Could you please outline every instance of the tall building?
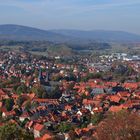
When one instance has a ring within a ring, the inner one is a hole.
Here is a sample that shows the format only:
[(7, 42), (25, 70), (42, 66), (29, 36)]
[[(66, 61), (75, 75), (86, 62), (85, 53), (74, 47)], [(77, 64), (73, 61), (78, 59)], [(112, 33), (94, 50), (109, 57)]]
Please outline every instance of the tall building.
[(40, 67), (39, 70), (38, 81), (41, 83), (43, 80), (42, 71)]
[(49, 82), (49, 73), (50, 72), (46, 71), (46, 76), (45, 81), (48, 82)]

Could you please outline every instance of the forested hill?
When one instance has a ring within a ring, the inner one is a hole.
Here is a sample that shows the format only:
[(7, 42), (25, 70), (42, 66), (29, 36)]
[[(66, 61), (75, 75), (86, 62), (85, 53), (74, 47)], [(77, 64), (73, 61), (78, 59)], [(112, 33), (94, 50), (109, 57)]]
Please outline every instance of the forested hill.
[(9, 24), (7, 25), (0, 25), (0, 40), (6, 40), (31, 41), (45, 41), (62, 42), (81, 43), (97, 41), (104, 41), (102, 42), (113, 41), (121, 42), (126, 41), (135, 42), (140, 42), (140, 35), (119, 31), (109, 31), (99, 30), (89, 31), (71, 30), (43, 30), (31, 27), (24, 26), (18, 25), (13, 25)]

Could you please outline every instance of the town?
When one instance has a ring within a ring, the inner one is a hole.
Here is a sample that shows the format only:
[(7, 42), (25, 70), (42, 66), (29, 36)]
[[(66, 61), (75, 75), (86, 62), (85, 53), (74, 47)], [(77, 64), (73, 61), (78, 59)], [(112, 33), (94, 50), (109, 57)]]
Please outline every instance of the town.
[[(50, 57), (41, 56), (22, 51), (0, 51), (0, 131), (7, 131), (5, 138), (9, 139), (8, 134), (14, 138), (20, 137), (18, 131), (23, 131), (25, 136), (25, 140), (35, 139), (36, 140), (60, 140), (77, 140), (75, 139), (102, 140), (109, 135), (106, 134), (114, 135), (117, 134), (117, 129), (112, 126), (120, 123), (120, 126), (128, 122), (122, 121), (127, 117), (132, 119), (128, 124), (128, 136), (124, 135), (123, 139), (140, 139), (140, 126), (139, 128), (140, 120), (140, 61), (139, 56), (128, 56), (124, 53), (120, 54), (102, 55), (98, 57), (98, 60), (94, 61), (86, 56), (66, 58), (61, 58), (60, 56)], [(106, 127), (105, 122), (110, 119), (107, 118), (114, 115), (116, 117), (114, 121), (111, 118), (112, 123), (107, 122), (109, 127), (110, 125), (111, 133)], [(132, 134), (129, 130), (129, 126), (132, 130)], [(132, 129), (135, 124), (135, 131)], [(8, 130), (13, 131), (13, 133), (8, 131)], [(125, 130), (123, 126), (121, 128)], [(126, 132), (122, 133), (122, 135)]]

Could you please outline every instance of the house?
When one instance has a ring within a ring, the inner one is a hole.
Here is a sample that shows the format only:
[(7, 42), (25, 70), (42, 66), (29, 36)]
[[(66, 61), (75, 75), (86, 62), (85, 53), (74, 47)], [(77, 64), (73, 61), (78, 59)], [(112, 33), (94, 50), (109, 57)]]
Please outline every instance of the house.
[(124, 83), (123, 85), (126, 89), (135, 90), (139, 87), (139, 83)]
[(30, 131), (33, 127), (34, 123), (34, 121), (28, 121), (25, 126), (25, 128), (29, 129)]
[(131, 94), (130, 93), (126, 91), (121, 91), (123, 92), (118, 92), (117, 95), (123, 98), (127, 98), (131, 96)]
[(64, 110), (71, 111), (72, 107), (71, 105), (66, 105), (65, 108), (66, 109)]
[(105, 92), (104, 88), (100, 87), (102, 88), (98, 87), (97, 88), (93, 88), (91, 94), (92, 95), (97, 96), (95, 95), (104, 94)]
[(109, 109), (110, 112), (117, 112), (122, 110), (123, 108), (123, 106), (121, 105), (119, 106), (111, 106)]
[(116, 82), (106, 82), (105, 85), (109, 87), (115, 87), (119, 84)]
[(83, 102), (84, 107), (89, 110), (91, 111), (92, 109), (95, 105), (95, 101), (90, 99), (84, 99)]
[(49, 140), (53, 139), (53, 138), (52, 134), (48, 133), (46, 133), (39, 139), (42, 140)]
[(36, 98), (35, 97), (34, 102), (38, 102), (40, 104), (38, 105), (44, 106), (50, 104), (59, 105), (58, 100), (56, 99), (42, 99)]
[(6, 94), (1, 88), (0, 91), (0, 100), (8, 98), (7, 92)]
[(117, 95), (111, 95), (110, 94), (109, 99), (111, 102), (119, 103), (121, 99), (121, 97)]
[(0, 108), (2, 108), (3, 104), (1, 100), (0, 104)]
[(134, 93), (133, 92), (133, 96), (139, 98), (140, 100), (140, 92), (139, 91)]
[(30, 117), (28, 112), (24, 112), (19, 118), (20, 121), (22, 122), (26, 119), (30, 120)]
[(93, 107), (93, 112), (96, 113), (98, 113), (103, 112), (103, 108), (101, 107), (95, 107), (94, 109)]
[(11, 110), (13, 111), (11, 111), (7, 112), (9, 111), (4, 111), (2, 114), (2, 116), (3, 118), (12, 117), (16, 115), (15, 111)]
[(40, 137), (44, 134), (45, 130), (45, 126), (41, 124), (37, 123), (34, 125), (34, 131), (33, 129), (34, 136), (35, 138)]

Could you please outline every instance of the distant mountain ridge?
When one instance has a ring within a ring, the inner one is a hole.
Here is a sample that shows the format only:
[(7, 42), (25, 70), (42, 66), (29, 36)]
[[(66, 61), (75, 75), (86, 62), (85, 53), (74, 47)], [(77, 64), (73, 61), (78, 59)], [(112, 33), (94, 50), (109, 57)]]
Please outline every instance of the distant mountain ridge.
[(18, 25), (4, 24), (6, 25), (0, 25), (0, 40), (6, 40), (31, 41), (43, 41), (62, 42), (78, 42), (95, 41), (106, 41), (104, 42), (111, 41), (125, 41), (136, 42), (140, 42), (140, 35), (135, 34), (121, 31), (112, 31), (98, 30), (90, 31), (72, 30), (43, 30), (31, 27), (24, 26)]
[(47, 31), (31, 27), (23, 26), (19, 25), (15, 25), (8, 24), (4, 25), (0, 25), (0, 40), (4, 40), (4, 39), (8, 40), (23, 41), (44, 41), (42, 40), (47, 41), (61, 41), (64, 37), (66, 40), (65, 36), (55, 33), (51, 32), (52, 31)]
[(60, 35), (70, 36), (74, 38), (74, 37), (84, 39), (94, 40), (107, 41), (140, 41), (140, 35), (134, 34), (135, 33), (130, 33), (122, 31), (114, 31), (98, 30), (89, 31), (73, 30), (51, 30), (55, 33), (62, 34)]

